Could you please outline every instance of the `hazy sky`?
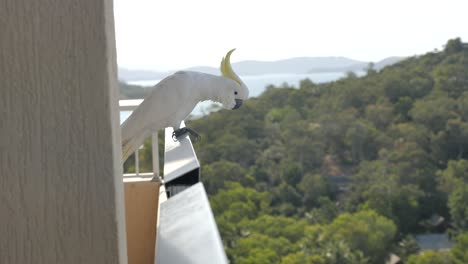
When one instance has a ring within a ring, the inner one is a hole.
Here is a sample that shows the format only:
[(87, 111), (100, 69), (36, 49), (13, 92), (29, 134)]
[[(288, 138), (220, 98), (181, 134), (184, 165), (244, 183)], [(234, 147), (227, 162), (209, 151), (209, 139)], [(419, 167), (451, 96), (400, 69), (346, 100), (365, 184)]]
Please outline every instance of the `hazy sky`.
[(305, 56), (342, 56), (365, 61), (377, 61), (389, 56), (408, 56), (424, 53), (441, 47), (450, 38), (459, 37), (468, 42), (468, 0), (443, 0), (439, 1), (399, 0), (384, 1), (374, 0), (325, 0), (313, 1), (286, 0), (281, 1), (269, 0), (183, 0), (114, 0), (117, 44), (117, 53), (119, 66), (134, 69), (169, 70), (201, 65), (218, 66), (223, 55), (232, 48), (238, 48), (232, 56), (232, 62), (243, 60), (274, 60)]

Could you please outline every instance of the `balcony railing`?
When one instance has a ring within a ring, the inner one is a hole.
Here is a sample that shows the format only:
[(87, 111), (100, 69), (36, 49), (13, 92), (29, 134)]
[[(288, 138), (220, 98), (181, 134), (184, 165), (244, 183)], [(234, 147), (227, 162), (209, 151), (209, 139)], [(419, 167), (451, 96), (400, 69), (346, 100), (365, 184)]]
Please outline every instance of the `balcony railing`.
[[(164, 172), (158, 200), (155, 260), (157, 264), (174, 263), (228, 263), (227, 259), (204, 186), (200, 181), (200, 165), (190, 139), (187, 134), (174, 141), (172, 137), (173, 128), (166, 128), (165, 133)], [(155, 132), (152, 137), (153, 172), (140, 172), (138, 157), (138, 150), (135, 154), (135, 174), (124, 174), (124, 178), (141, 178), (159, 176), (158, 136)], [(120, 100), (120, 111), (133, 111), (143, 100)]]
[[(152, 154), (153, 160), (152, 158), (153, 172), (140, 172), (139, 155), (139, 151), (138, 148), (135, 152), (135, 173), (128, 173), (124, 174), (124, 177), (160, 177), (159, 162), (159, 157), (158, 136), (158, 132), (154, 132), (152, 135)], [(131, 112), (136, 109), (143, 100), (144, 99), (133, 99), (129, 100), (119, 100), (119, 112)], [(121, 120), (122, 124), (124, 120)]]

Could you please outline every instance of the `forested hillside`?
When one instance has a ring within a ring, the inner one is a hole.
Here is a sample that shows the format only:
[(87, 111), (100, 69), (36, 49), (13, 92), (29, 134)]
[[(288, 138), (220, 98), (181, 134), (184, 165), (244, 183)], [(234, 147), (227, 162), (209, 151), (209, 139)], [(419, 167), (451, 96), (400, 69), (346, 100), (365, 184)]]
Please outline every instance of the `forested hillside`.
[(119, 82), (119, 88), (120, 94), (119, 99), (140, 99), (145, 98), (145, 97), (151, 90), (150, 88), (144, 87), (141, 86), (128, 84), (124, 82)]
[[(377, 72), (370, 67), (366, 76), (358, 78), (353, 74), (335, 82), (317, 85), (308, 80), (301, 81), (300, 87), (269, 87), (260, 97), (250, 99), (238, 110), (213, 113), (201, 119), (187, 122), (189, 126), (199, 132), (203, 139), (194, 144), (202, 167), (202, 180), (206, 186), (227, 253), (232, 263), (299, 263), (354, 264), (383, 263), (391, 252), (412, 263), (427, 263), (425, 259), (436, 261), (431, 263), (468, 263), (468, 145), (468, 50), (458, 38), (447, 42), (444, 50), (410, 58)], [(430, 252), (416, 256), (417, 247), (412, 235), (419, 233), (448, 231), (459, 242), (449, 253)], [(443, 227), (433, 225), (431, 219), (441, 215), (447, 224)]]

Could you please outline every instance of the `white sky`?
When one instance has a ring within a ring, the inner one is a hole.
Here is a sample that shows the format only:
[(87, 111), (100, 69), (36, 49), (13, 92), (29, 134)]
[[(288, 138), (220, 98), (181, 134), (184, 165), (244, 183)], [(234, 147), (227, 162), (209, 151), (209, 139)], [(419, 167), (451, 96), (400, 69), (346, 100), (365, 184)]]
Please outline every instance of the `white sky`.
[(243, 60), (274, 60), (305, 56), (342, 56), (365, 61), (377, 61), (389, 56), (408, 56), (425, 53), (436, 48), (441, 49), (448, 39), (459, 37), (468, 43), (468, 0), (393, 0), (389, 1), (369, 0), (303, 0), (268, 0), (114, 0), (118, 64), (122, 67), (133, 69), (168, 70), (175, 70), (187, 67), (203, 65), (217, 67), (224, 54), (232, 48), (238, 48), (232, 56), (231, 62)]

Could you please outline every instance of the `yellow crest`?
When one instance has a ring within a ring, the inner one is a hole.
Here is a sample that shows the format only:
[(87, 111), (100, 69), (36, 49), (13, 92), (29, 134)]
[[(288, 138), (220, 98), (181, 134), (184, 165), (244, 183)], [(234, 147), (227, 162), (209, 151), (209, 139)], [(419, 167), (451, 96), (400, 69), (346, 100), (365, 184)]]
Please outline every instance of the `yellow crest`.
[(242, 83), (240, 79), (234, 72), (231, 66), (230, 59), (230, 57), (232, 53), (236, 49), (233, 49), (229, 51), (226, 56), (222, 58), (220, 69), (223, 77), (229, 78), (235, 81), (241, 85)]

